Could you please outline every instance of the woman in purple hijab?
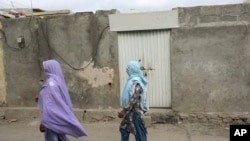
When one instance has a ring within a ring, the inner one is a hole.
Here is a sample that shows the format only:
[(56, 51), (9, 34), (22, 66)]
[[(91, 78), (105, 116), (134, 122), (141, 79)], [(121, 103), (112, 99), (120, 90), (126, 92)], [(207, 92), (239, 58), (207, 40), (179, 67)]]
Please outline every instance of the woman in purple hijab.
[(68, 141), (66, 134), (77, 138), (83, 136), (87, 136), (86, 130), (84, 129), (79, 121), (74, 114), (72, 105), (66, 84), (64, 78), (64, 76), (60, 64), (55, 60), (48, 60), (43, 62), (43, 66), (46, 78), (45, 82), (42, 86), (39, 94), (38, 101), (38, 107), (40, 108), (42, 115), (41, 120), (41, 124), (45, 126), (45, 141)]

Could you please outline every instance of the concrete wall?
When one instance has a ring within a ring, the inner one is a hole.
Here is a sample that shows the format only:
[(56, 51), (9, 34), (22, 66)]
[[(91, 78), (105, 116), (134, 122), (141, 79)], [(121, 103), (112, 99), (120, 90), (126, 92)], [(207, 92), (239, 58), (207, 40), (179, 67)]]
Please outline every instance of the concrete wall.
[(180, 28), (171, 30), (171, 63), (172, 81), (173, 109), (180, 112), (250, 112), (249, 106), (250, 96), (250, 53), (249, 42), (250, 44), (249, 25), (250, 18), (249, 4), (241, 5), (212, 6), (205, 7), (179, 8)]
[[(115, 108), (119, 107), (119, 89), (117, 55), (117, 44), (116, 33), (112, 32), (109, 32), (108, 20), (107, 15), (116, 12), (111, 10), (112, 11), (98, 11), (94, 14), (91, 12), (87, 12), (77, 13), (72, 15), (56, 16), (41, 18), (36, 17), (19, 19), (7, 19), (1, 20), (2, 26), (2, 33), (4, 37), (2, 40), (3, 48), (4, 66), (7, 86), (6, 87), (7, 94), (6, 98), (8, 107), (24, 107), (35, 106), (34, 97), (38, 95), (39, 89), (43, 79), (43, 74), (41, 68), (41, 61), (49, 59), (57, 59), (62, 65), (67, 85), (69, 89), (70, 95), (75, 108)], [(17, 43), (17, 38), (22, 36), (25, 40), (25, 47), (20, 49)]]
[[(116, 11), (98, 11), (94, 14), (90, 12), (79, 13), (72, 15), (58, 16), (54, 17), (14, 19), (10, 20), (1, 20), (2, 28), (3, 59), (7, 94), (6, 99), (9, 107), (29, 106), (35, 106), (33, 99), (39, 92), (40, 82), (43, 78), (41, 70), (41, 61), (51, 58), (56, 59), (62, 64), (66, 80), (74, 106), (77, 108), (99, 109), (114, 108), (119, 108), (119, 91), (117, 37), (115, 32), (110, 32), (108, 26), (108, 14), (114, 14)], [(249, 38), (250, 4), (240, 4), (238, 5), (213, 6), (182, 8), (177, 8), (179, 12), (179, 19), (180, 27), (176, 29), (171, 29), (171, 43), (172, 109), (179, 112), (249, 112), (250, 100), (249, 90), (250, 81), (249, 77), (250, 67), (248, 63), (250, 60)], [(18, 46), (16, 38), (24, 35), (26, 47), (21, 49)]]
[(189, 28), (181, 28), (173, 30), (171, 35), (172, 39), (171, 53), (172, 81), (173, 109), (180, 111), (205, 112), (249, 112), (250, 88), (250, 50), (249, 46), (250, 42), (249, 37), (249, 25), (234, 25), (236, 26), (222, 27), (217, 27), (209, 28), (211, 27)]
[[(34, 106), (34, 102), (33, 99), (37, 94), (39, 90), (39, 82), (40, 70), (39, 63), (37, 55), (38, 51), (38, 46), (37, 42), (38, 38), (35, 33), (34, 23), (34, 19), (19, 19), (15, 20), (4, 20), (2, 23), (2, 29), (3, 55), (4, 67), (5, 73), (6, 89), (7, 93), (6, 98), (7, 104), (10, 106)], [(21, 49), (17, 43), (17, 38), (22, 35), (25, 39), (25, 48)]]

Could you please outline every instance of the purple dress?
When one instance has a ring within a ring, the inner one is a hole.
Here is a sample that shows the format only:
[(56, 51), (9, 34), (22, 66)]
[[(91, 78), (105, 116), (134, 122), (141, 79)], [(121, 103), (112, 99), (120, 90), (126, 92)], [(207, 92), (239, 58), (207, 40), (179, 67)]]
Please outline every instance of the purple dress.
[[(71, 101), (70, 98), (65, 82), (61, 67), (59, 63), (57, 61), (53, 60), (43, 61), (43, 65), (46, 77), (47, 78), (45, 82), (41, 88), (38, 101), (38, 106), (40, 109), (42, 113), (41, 122), (48, 130), (48, 131), (52, 131), (52, 133), (58, 134), (58, 138), (65, 138), (62, 136), (69, 135), (76, 137), (87, 136), (86, 130), (84, 129), (79, 121), (74, 114)], [(59, 139), (62, 140), (68, 140), (66, 139)]]

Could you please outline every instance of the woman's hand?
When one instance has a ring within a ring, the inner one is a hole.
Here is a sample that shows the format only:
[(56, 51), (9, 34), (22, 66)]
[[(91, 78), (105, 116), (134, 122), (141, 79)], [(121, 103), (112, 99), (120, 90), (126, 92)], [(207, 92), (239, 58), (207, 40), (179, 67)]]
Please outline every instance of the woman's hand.
[(38, 97), (37, 95), (34, 99), (37, 104), (38, 101)]
[(122, 109), (119, 113), (118, 111), (118, 116), (119, 118), (123, 118), (126, 113), (127, 110), (126, 109)]
[(40, 132), (45, 132), (46, 128), (41, 122), (39, 129), (40, 129)]

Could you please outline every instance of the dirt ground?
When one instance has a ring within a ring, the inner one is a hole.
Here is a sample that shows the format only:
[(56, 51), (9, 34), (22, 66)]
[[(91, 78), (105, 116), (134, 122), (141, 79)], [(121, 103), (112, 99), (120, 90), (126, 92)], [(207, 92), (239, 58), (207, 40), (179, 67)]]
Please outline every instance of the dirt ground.
[[(202, 124), (190, 123), (188, 124), (180, 124), (176, 125), (170, 124), (152, 124), (152, 126), (148, 127), (148, 141), (207, 141), (229, 141), (229, 127), (220, 127), (212, 126), (208, 124)], [(8, 120), (0, 119), (0, 141), (44, 141), (43, 133), (40, 133), (38, 129), (40, 121), (38, 119), (22, 121), (14, 120), (16, 119)], [(74, 138), (69, 136), (70, 141), (120, 141), (120, 133), (118, 129), (119, 125), (119, 122), (96, 122), (94, 123), (82, 123), (83, 127), (88, 131), (88, 137)], [(135, 141), (133, 135), (130, 136), (130, 141)]]

